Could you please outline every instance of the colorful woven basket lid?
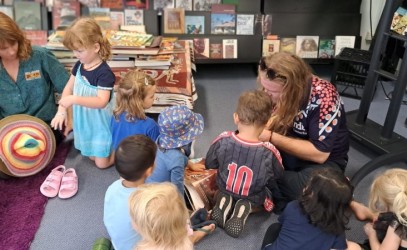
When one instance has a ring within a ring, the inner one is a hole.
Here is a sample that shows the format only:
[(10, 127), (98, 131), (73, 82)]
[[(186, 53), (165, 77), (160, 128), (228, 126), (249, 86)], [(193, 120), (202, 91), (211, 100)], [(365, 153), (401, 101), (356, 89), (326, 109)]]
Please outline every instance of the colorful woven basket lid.
[(47, 166), (54, 156), (56, 147), (56, 143), (54, 135), (50, 127), (44, 122), (38, 118), (27, 115), (12, 115), (0, 120), (0, 171), (8, 175), (19, 177), (31, 176), (37, 173)]

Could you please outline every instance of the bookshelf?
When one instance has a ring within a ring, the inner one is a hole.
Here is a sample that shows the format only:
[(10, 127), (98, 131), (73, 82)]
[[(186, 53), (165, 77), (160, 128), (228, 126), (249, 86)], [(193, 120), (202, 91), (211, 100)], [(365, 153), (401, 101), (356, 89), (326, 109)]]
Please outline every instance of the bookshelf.
[[(356, 36), (355, 48), (360, 48), (361, 40), (360, 34), (361, 18), (360, 10), (361, 0), (344, 0), (340, 1), (334, 0), (309, 0), (305, 1), (289, 0), (263, 0), (263, 14), (272, 14), (272, 22), (271, 33), (283, 37), (294, 37), (298, 35), (315, 36), (319, 36), (319, 39), (335, 39), (335, 36)], [(310, 58), (305, 60), (310, 63), (325, 64), (332, 64), (335, 59)]]
[[(194, 59), (197, 64), (212, 64), (235, 63), (257, 63), (261, 55), (262, 45), (262, 35), (255, 32), (255, 25), (253, 22), (253, 35), (236, 35), (236, 31), (234, 34), (211, 34), (211, 11), (185, 11), (185, 16), (204, 16), (204, 30), (203, 34), (182, 34), (164, 33), (164, 20), (163, 16), (160, 16), (160, 33), (164, 36), (175, 36), (182, 40), (192, 40), (196, 38), (208, 38), (210, 44), (214, 43), (221, 44), (223, 40), (233, 39), (237, 39), (237, 58), (221, 58), (217, 59), (213, 58), (208, 58), (202, 59), (198, 58)], [(254, 15), (254, 19), (256, 14), (261, 14), (261, 8), (262, 0), (239, 0), (235, 10), (235, 15), (244, 14)]]

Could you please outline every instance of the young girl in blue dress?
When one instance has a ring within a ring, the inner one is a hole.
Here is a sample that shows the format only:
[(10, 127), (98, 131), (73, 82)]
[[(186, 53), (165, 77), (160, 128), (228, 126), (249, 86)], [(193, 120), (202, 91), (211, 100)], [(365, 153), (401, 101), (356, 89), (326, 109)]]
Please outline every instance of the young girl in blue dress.
[(113, 112), (113, 117), (111, 122), (113, 150), (116, 150), (120, 142), (125, 138), (132, 135), (142, 134), (147, 136), (155, 142), (159, 134), (159, 128), (156, 122), (151, 118), (146, 116), (145, 111), (153, 105), (156, 88), (155, 81), (141, 70), (136, 69), (128, 71), (121, 81), (119, 82), (116, 94), (116, 106)]
[(111, 54), (109, 41), (104, 38), (100, 27), (92, 18), (81, 18), (77, 20), (67, 29), (63, 39), (64, 46), (73, 51), (74, 55), (79, 59), (72, 69), (70, 78), (62, 94), (61, 100), (59, 102), (59, 111), (51, 123), (53, 127), (60, 127), (65, 121), (66, 116), (58, 115), (63, 113), (68, 107), (73, 106), (73, 119), (74, 143), (76, 149), (80, 150), (82, 155), (86, 156), (95, 161), (97, 167), (102, 168), (106, 168), (110, 166), (112, 162), (110, 158), (112, 145), (110, 126), (110, 121), (112, 116), (113, 100), (113, 96), (112, 92), (116, 77), (106, 62)]

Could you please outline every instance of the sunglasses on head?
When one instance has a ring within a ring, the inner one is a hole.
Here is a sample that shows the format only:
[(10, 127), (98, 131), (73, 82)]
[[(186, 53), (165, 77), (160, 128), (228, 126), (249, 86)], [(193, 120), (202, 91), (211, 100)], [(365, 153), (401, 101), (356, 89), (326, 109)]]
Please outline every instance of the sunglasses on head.
[(266, 71), (266, 76), (269, 80), (273, 80), (277, 78), (286, 79), (285, 77), (278, 74), (272, 69), (267, 67), (264, 56), (262, 57), (259, 62), (259, 66), (261, 71)]

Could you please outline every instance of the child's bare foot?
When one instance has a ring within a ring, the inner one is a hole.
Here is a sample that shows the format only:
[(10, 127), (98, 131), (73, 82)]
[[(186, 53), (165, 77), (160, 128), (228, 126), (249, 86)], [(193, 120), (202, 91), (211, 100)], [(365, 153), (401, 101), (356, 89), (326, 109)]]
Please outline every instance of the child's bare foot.
[(215, 224), (212, 224), (205, 226), (201, 228), (195, 229), (197, 231), (194, 231), (192, 236), (190, 236), (191, 240), (194, 244), (200, 241), (201, 239), (210, 234), (214, 231), (216, 227)]

